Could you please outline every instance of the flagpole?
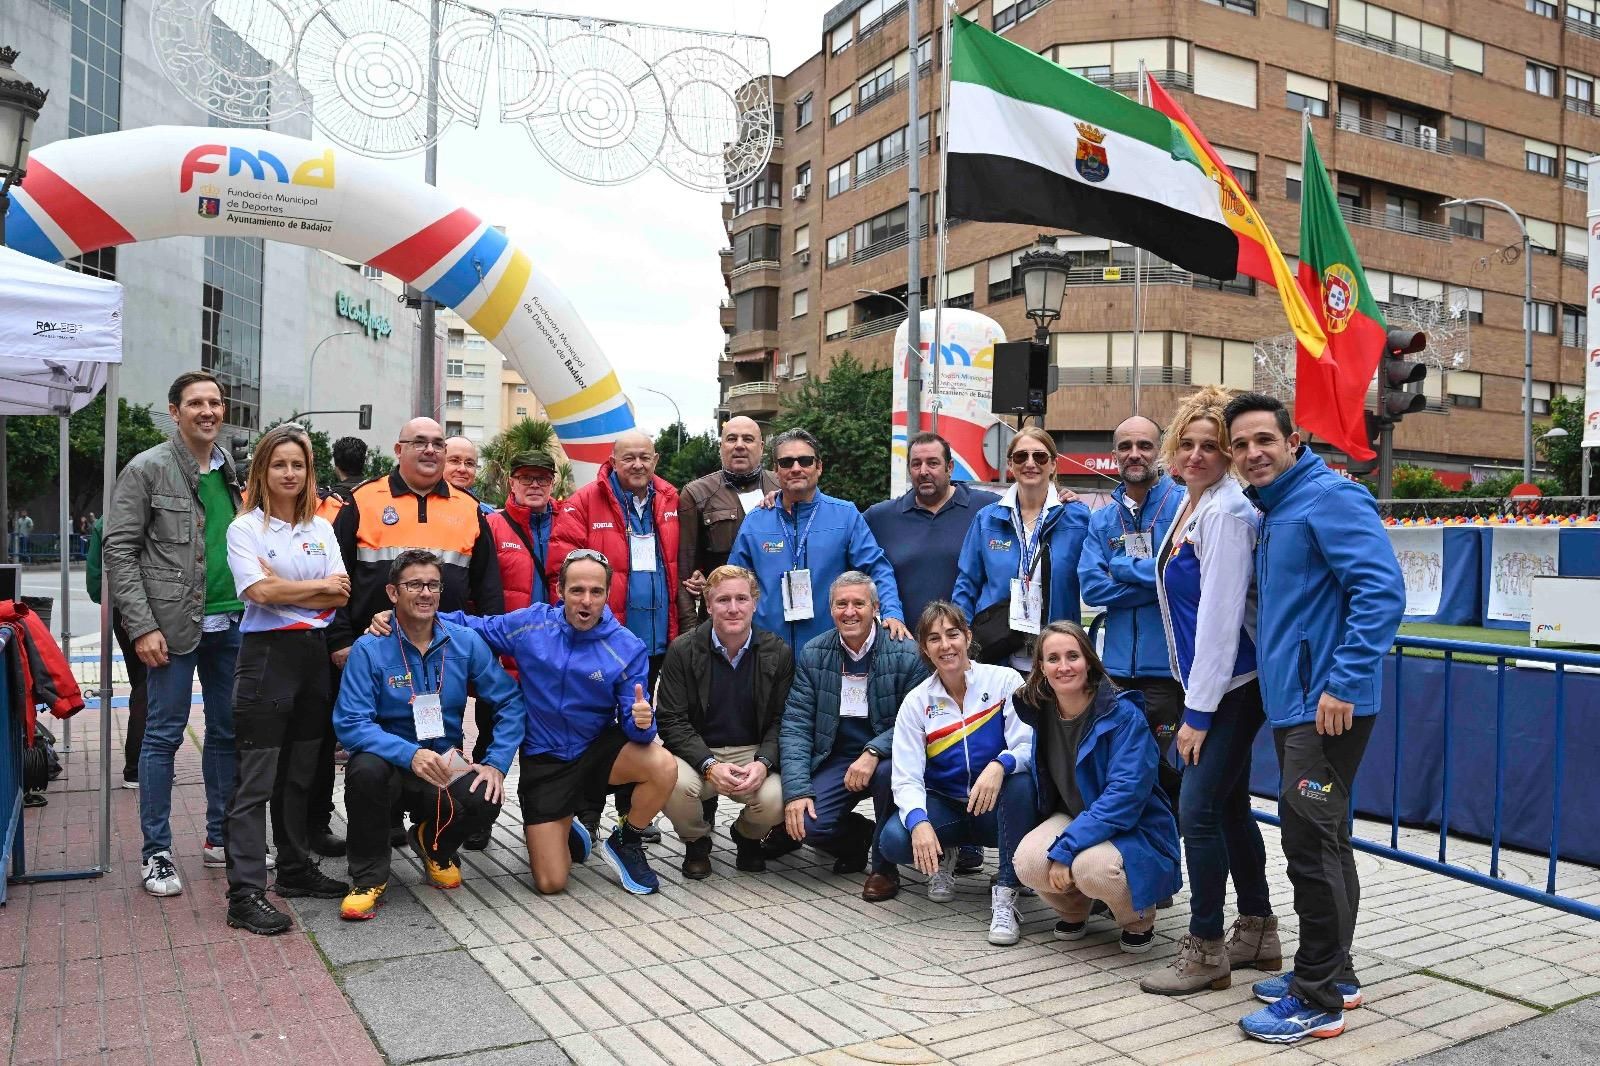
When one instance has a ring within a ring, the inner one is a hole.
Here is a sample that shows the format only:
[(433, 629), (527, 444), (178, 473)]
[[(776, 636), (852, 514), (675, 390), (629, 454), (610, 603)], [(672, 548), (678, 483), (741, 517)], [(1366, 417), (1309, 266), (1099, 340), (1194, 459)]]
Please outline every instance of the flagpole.
[[(1132, 415), (1138, 416), (1140, 404), (1140, 335), (1142, 324), (1142, 270), (1143, 248), (1135, 245), (1134, 255), (1133, 306), (1132, 359)], [(1148, 107), (1147, 72), (1145, 60), (1141, 58), (1138, 64), (1137, 102)]]
[[(920, 348), (921, 279), (920, 248), (920, 231), (923, 214), (921, 205), (919, 156), (913, 146), (907, 162), (908, 189), (907, 196), (907, 289), (905, 302), (907, 309), (907, 418), (906, 429), (909, 455), (909, 441), (921, 431), (922, 379)], [(917, 17), (917, 0), (912, 0), (907, 6), (908, 32), (908, 47), (912, 69), (909, 73), (907, 99), (910, 129), (914, 138), (918, 114), (918, 78), (916, 70)]]
[[(930, 342), (930, 357), (932, 365), (930, 430), (937, 433), (941, 406), (940, 379), (943, 356), (942, 331), (942, 309), (947, 296), (947, 237), (948, 219), (947, 200), (946, 143), (944, 138), (939, 138), (939, 191), (937, 201), (935, 298), (933, 338)], [(939, 44), (941, 68), (938, 78), (940, 89), (938, 118), (944, 120), (947, 108), (950, 36), (950, 6), (947, 0), (943, 4), (944, 15), (936, 23), (944, 30)], [(930, 142), (934, 139), (936, 126), (933, 113), (930, 108)], [(917, 60), (913, 41), (913, 64)]]

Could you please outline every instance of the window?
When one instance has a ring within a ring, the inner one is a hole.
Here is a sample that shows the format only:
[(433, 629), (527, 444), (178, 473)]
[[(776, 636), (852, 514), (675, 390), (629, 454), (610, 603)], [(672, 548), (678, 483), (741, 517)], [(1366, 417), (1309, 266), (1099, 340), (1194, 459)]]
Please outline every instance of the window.
[(732, 239), (733, 251), (733, 266), (738, 267), (756, 262), (775, 261), (780, 257), (781, 227), (774, 225), (764, 225), (752, 227), (734, 235)]
[(1250, 14), (1256, 14), (1256, 0), (1204, 0), (1204, 2), (1230, 10)]
[(844, 24), (835, 28), (830, 34), (829, 39), (830, 55), (837, 56), (850, 47), (853, 36), (853, 20), (847, 20)]
[(1588, 264), (1588, 235), (1585, 227), (1567, 225), (1562, 227), (1562, 258), (1564, 263), (1579, 269), (1586, 269)]
[(809, 289), (801, 289), (792, 294), (792, 317), (799, 317), (808, 313), (809, 305)]
[(1588, 76), (1569, 71), (1565, 74), (1564, 87), (1567, 110), (1590, 114), (1594, 114), (1594, 80)]
[(1482, 408), (1482, 377), (1479, 373), (1467, 371), (1448, 371), (1445, 376), (1445, 389), (1452, 405), (1464, 408)]
[(1556, 69), (1530, 61), (1525, 64), (1525, 90), (1542, 96), (1551, 97), (1555, 96), (1556, 78)]
[(522, 406), (515, 407), (515, 412), (517, 417), (527, 417), (528, 409)]
[(1483, 70), (1483, 43), (1449, 32), (1448, 37), (1448, 57), (1455, 67), (1481, 74)]
[(1566, 150), (1564, 165), (1564, 184), (1570, 187), (1581, 190), (1587, 189), (1590, 152), (1573, 148), (1569, 146)]
[(1290, 71), (1287, 76), (1286, 107), (1296, 112), (1309, 111), (1313, 117), (1326, 117), (1328, 113), (1328, 101), (1329, 91), (1327, 82), (1312, 78)]
[(1482, 325), (1484, 320), (1483, 309), (1483, 291), (1475, 289), (1467, 289), (1467, 312), (1469, 322), (1474, 325)]
[[(1534, 332), (1542, 334), (1555, 334), (1556, 310), (1554, 303), (1535, 301), (1532, 305), (1532, 319)], [(1527, 316), (1525, 311), (1525, 327)]]
[(1291, 19), (1319, 28), (1327, 28), (1329, 23), (1328, 0), (1288, 0), (1287, 16)]
[(883, 243), (893, 241), (897, 238), (904, 238), (907, 230), (907, 206), (900, 205), (854, 226), (854, 245), (858, 256)]
[[(858, 108), (864, 110), (893, 91), (896, 79), (896, 60), (888, 60), (861, 78), (857, 83)], [(904, 67), (909, 62), (903, 55), (898, 62)]]
[(827, 197), (831, 198), (851, 188), (851, 163), (848, 159), (828, 169), (827, 174)]
[(1452, 117), (1450, 121), (1450, 143), (1455, 154), (1479, 158), (1485, 158), (1485, 129), (1482, 124)]
[[(1446, 57), (1451, 51), (1449, 40), (1451, 36), (1443, 27), (1424, 22), (1381, 6), (1356, 0), (1341, 0), (1338, 13), (1339, 35), (1345, 39), (1417, 62), (1435, 66), (1444, 66)], [(1477, 45), (1480, 52), (1475, 69), (1481, 72), (1481, 45)]]
[[(1550, 411), (1550, 402), (1552, 391), (1551, 382), (1534, 380), (1532, 384), (1532, 412), (1535, 416), (1548, 415)], [(1524, 406), (1519, 403), (1519, 410)]]
[(464, 361), (461, 359), (447, 359), (445, 372), (447, 377), (464, 377)]
[(805, 377), (807, 373), (807, 353), (796, 353), (789, 356), (789, 375), (794, 378)]
[(483, 410), (485, 405), (485, 397), (481, 394), (470, 394), (462, 397), (461, 407), (466, 410)]
[(523, 384), (515, 385), (515, 394), (524, 395), (530, 394), (531, 391), (528, 385)]
[(994, 4), (993, 29), (998, 33), (1027, 18), (1031, 17), (1046, 0), (995, 0)]
[(1195, 385), (1215, 384), (1237, 389), (1251, 389), (1254, 383), (1254, 345), (1250, 341), (1190, 336), (1188, 344), (1191, 383)]
[(809, 225), (803, 225), (795, 228), (794, 235), (793, 250), (797, 253), (809, 250), (810, 244)]
[(813, 120), (813, 112), (814, 98), (812, 93), (808, 92), (798, 99), (794, 104), (795, 116), (795, 129), (799, 130), (809, 125)]
[(735, 323), (734, 333), (745, 333), (762, 330), (776, 330), (778, 326), (778, 291), (775, 287), (765, 286), (742, 291), (734, 295)]
[(446, 396), (445, 406), (452, 408), (462, 408), (464, 400), (464, 394), (460, 391), (447, 391)]
[(845, 231), (829, 238), (826, 245), (826, 262), (829, 267), (836, 265), (845, 261), (849, 255), (849, 232)]
[(1525, 167), (1527, 171), (1547, 176), (1554, 176), (1556, 172), (1557, 154), (1558, 150), (1556, 145), (1529, 138), (1525, 138)]
[(988, 261), (988, 281), (987, 298), (990, 303), (1001, 301), (1022, 294), (1022, 289), (1019, 263), (1022, 250), (993, 258)]
[(1525, 0), (1525, 10), (1545, 18), (1553, 19), (1557, 17), (1557, 5), (1549, 0)]
[(1587, 334), (1586, 313), (1582, 308), (1563, 306), (1562, 315), (1561, 345), (1568, 347), (1587, 347)]
[(846, 90), (829, 101), (829, 121), (830, 127), (834, 127), (849, 119), (852, 109), (852, 91)]
[(762, 173), (735, 191), (735, 216), (759, 208), (781, 206), (781, 190), (783, 171), (781, 164), (769, 164)]
[(1524, 222), (1534, 253), (1555, 256), (1557, 252), (1557, 230), (1554, 222), (1524, 216)]
[[(465, 337), (463, 347), (468, 350), (484, 350), (487, 346), (486, 339), (480, 335), (473, 334)], [(474, 376), (471, 367), (469, 367), (468, 377)]]
[(916, 64), (919, 71), (932, 65), (933, 59), (933, 46), (932, 35), (922, 38), (916, 49)]
[(825, 340), (832, 340), (844, 335), (848, 332), (849, 326), (850, 306), (846, 306), (830, 310), (826, 313), (824, 326)]
[(1569, 0), (1566, 6), (1565, 15), (1566, 19), (1590, 26), (1600, 26), (1600, 13), (1597, 13), (1597, 5), (1595, 0)]
[(1257, 70), (1255, 61), (1223, 53), (1197, 47), (1194, 50), (1194, 90), (1196, 94), (1251, 108), (1257, 107)]
[(864, 147), (855, 154), (855, 176), (858, 185), (864, 184), (902, 165), (906, 158), (906, 143), (907, 127), (902, 127), (878, 141)]
[(1285, 168), (1285, 199), (1291, 202), (1300, 202), (1302, 195), (1302, 169), (1301, 164), (1293, 163), (1286, 163)]
[[(68, 102), (68, 135), (73, 138), (120, 130), (122, 82), (124, 0), (75, 0), (71, 5), (71, 84)], [(251, 53), (252, 66), (267, 66), (258, 54)], [(223, 49), (235, 50), (218, 42), (211, 46), (213, 52)], [(240, 72), (255, 75), (267, 74), (266, 68)]]
[(1463, 204), (1452, 206), (1449, 211), (1449, 226), (1452, 232), (1471, 239), (1482, 240), (1484, 236), (1484, 209), (1483, 205)]
[(1216, 151), (1219, 157), (1228, 167), (1247, 196), (1254, 197), (1256, 193), (1257, 156), (1253, 153), (1249, 153), (1226, 147), (1216, 146)]
[(812, 181), (812, 168), (810, 162), (805, 162), (796, 167), (795, 176), (795, 184), (800, 185), (809, 186)]

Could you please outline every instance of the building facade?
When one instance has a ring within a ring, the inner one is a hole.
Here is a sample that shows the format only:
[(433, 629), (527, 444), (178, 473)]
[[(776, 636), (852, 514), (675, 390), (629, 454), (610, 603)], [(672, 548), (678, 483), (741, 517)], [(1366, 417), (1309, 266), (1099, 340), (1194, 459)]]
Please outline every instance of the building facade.
[[(1600, 149), (1594, 80), (1600, 76), (1600, 4), (1589, 0), (1182, 0), (980, 0), (964, 16), (1101, 84), (1134, 95), (1140, 62), (1179, 100), (1250, 193), (1287, 255), (1298, 250), (1301, 114), (1306, 110), (1375, 295), (1386, 308), (1454, 294), (1470, 324), (1470, 366), (1428, 376), (1429, 409), (1405, 418), (1396, 435), (1396, 457), (1459, 475), (1517, 466), (1523, 451), (1523, 273), (1519, 234), (1508, 216), (1491, 209), (1442, 206), (1451, 197), (1497, 197), (1525, 215), (1534, 251), (1534, 416), (1542, 416), (1556, 395), (1581, 396), (1586, 342), (1588, 159)], [(728, 342), (719, 364), (723, 413), (772, 417), (782, 393), (848, 351), (868, 364), (887, 365), (906, 287), (906, 247), (913, 225), (922, 237), (923, 274), (932, 275), (937, 231), (940, 33), (929, 33), (937, 5), (918, 7), (919, 120), (912, 131), (905, 89), (912, 74), (905, 0), (845, 0), (824, 16), (818, 54), (774, 82), (783, 135), (767, 173), (722, 204), (730, 243), (720, 261), (730, 292), (720, 311)], [(1217, 282), (1145, 257), (1139, 339), (1141, 412), (1163, 422), (1188, 389), (1211, 382), (1241, 389), (1256, 385), (1254, 342), (1288, 330), (1276, 293), (1246, 278)], [(1075, 265), (1052, 344), (1061, 379), (1046, 422), (1067, 453), (1104, 451), (1112, 427), (1132, 410), (1133, 249), (1098, 238), (1061, 234)], [(1016, 258), (1040, 236), (1034, 227), (950, 222), (946, 230), (947, 306), (970, 307), (995, 319), (1014, 338), (1028, 334)], [(907, 160), (918, 161), (927, 218), (906, 218)]]

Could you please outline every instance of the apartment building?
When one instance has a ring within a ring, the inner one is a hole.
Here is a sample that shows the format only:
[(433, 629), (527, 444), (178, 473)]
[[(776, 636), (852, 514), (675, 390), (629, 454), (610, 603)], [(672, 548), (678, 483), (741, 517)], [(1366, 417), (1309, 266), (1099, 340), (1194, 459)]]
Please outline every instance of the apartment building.
[[(994, 0), (980, 0), (964, 16), (1101, 84), (1133, 95), (1141, 61), (1190, 113), (1250, 193), (1288, 255), (1298, 250), (1301, 113), (1306, 110), (1376, 296), (1387, 309), (1452, 293), (1470, 324), (1470, 365), (1428, 378), (1429, 409), (1406, 419), (1396, 435), (1398, 457), (1458, 473), (1517, 464), (1522, 453), (1523, 279), (1519, 233), (1507, 215), (1492, 209), (1441, 206), (1451, 197), (1494, 197), (1525, 215), (1534, 253), (1534, 414), (1540, 416), (1558, 394), (1581, 395), (1586, 339), (1588, 159), (1600, 149), (1594, 80), (1600, 76), (1600, 4), (1592, 0)], [(906, 247), (913, 225), (921, 237), (923, 274), (933, 274), (937, 219), (940, 34), (929, 32), (937, 5), (919, 5), (916, 59), (920, 113), (913, 132), (905, 94), (912, 72), (906, 0), (845, 0), (824, 16), (817, 54), (774, 82), (781, 136), (766, 173), (722, 204), (730, 244), (720, 259), (730, 294), (720, 310), (728, 345), (718, 363), (723, 413), (770, 418), (785, 391), (848, 351), (869, 364), (887, 364), (906, 289)], [(1247, 278), (1217, 282), (1144, 257), (1139, 373), (1141, 412), (1163, 421), (1190, 387), (1211, 383), (1246, 389), (1256, 383), (1255, 341), (1287, 332), (1277, 295)], [(1064, 234), (1075, 267), (1052, 343), (1061, 381), (1047, 423), (1067, 452), (1104, 451), (1113, 425), (1132, 410), (1133, 250), (1102, 239)], [(1017, 258), (1040, 234), (1033, 228), (951, 221), (947, 228), (948, 306), (971, 307), (995, 319), (1013, 338), (1027, 335)], [(917, 160), (928, 217), (906, 218), (907, 161)]]
[(486, 443), (508, 426), (526, 417), (544, 418), (544, 409), (526, 382), (493, 346), (452, 309), (440, 307), (437, 312), (445, 337), (444, 391), (441, 420), (448, 434), (464, 436), (481, 445)]

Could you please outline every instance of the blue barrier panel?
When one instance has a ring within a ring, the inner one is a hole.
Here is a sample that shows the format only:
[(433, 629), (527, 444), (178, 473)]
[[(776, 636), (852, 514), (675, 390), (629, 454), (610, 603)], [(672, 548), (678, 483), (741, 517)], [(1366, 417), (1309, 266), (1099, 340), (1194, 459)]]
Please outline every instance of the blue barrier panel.
[[(1391, 821), (1388, 845), (1357, 839), (1357, 848), (1599, 920), (1600, 908), (1554, 894), (1559, 859), (1600, 865), (1600, 820), (1563, 817), (1563, 811), (1600, 811), (1600, 776), (1586, 770), (1600, 762), (1600, 731), (1585, 726), (1600, 720), (1600, 676), (1572, 672), (1566, 667), (1600, 668), (1600, 655), (1401, 636), (1386, 662), (1382, 709), (1353, 788), (1355, 812)], [(1506, 846), (1547, 857), (1543, 889), (1514, 884), (1500, 878), (1500, 852)], [(1270, 730), (1263, 730), (1254, 747), (1251, 792), (1271, 798), (1278, 797), (1279, 773)], [(1449, 862), (1451, 834), (1485, 839), (1491, 848), (1488, 875)], [(1438, 827), (1437, 858), (1428, 858), (1399, 848), (1400, 824)], [(1459, 661), (1459, 654), (1496, 657), (1494, 664)], [(1404, 654), (1409, 648), (1443, 653), (1442, 659)], [(1549, 664), (1553, 669), (1515, 667), (1516, 660)], [(1569, 763), (1586, 771), (1568, 773)]]
[(20, 714), (13, 715), (14, 700), (10, 688), (12, 673), (9, 667), (11, 630), (0, 628), (0, 905), (5, 904), (7, 888), (5, 872), (10, 869), (13, 846), (21, 831), (22, 798), (22, 723)]

